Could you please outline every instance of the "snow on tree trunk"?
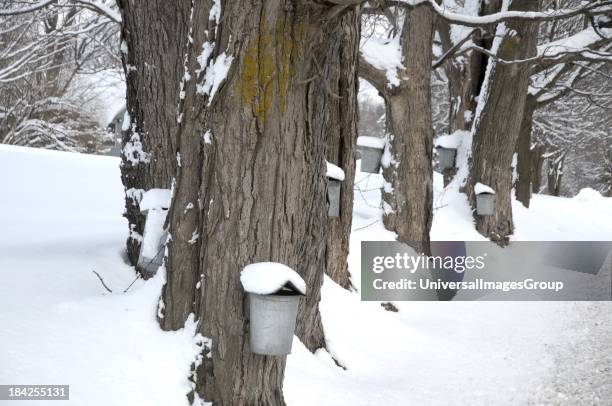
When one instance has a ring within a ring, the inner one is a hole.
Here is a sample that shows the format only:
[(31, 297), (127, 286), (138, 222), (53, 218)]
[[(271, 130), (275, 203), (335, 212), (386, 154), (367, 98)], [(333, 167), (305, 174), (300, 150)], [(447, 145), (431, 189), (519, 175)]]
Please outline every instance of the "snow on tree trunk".
[(341, 183), (340, 198), (340, 212), (339, 217), (328, 219), (326, 259), (326, 272), (333, 280), (344, 288), (350, 288), (350, 282), (347, 260), (352, 219), (354, 191), (356, 141), (357, 134), (358, 116), (357, 94), (358, 90), (357, 62), (360, 33), (359, 10), (350, 10), (337, 22), (329, 34), (328, 48), (325, 57), (327, 62), (323, 72), (323, 85), (314, 88), (316, 102), (312, 119), (314, 132), (319, 132), (326, 140), (327, 149), (326, 159), (344, 169), (345, 177)]
[[(511, 200), (512, 180), (512, 159), (520, 131), (527, 94), (530, 72), (527, 65), (513, 64), (505, 64), (490, 59), (488, 70), (480, 97), (478, 111), (472, 131), (474, 135), (470, 171), (466, 188), (469, 200), (474, 209), (476, 205), (476, 198), (472, 187), (479, 182), (489, 185), (498, 192), (494, 215), (480, 216), (475, 214), (476, 228), (481, 234), (502, 245), (506, 244), (508, 238), (513, 232), (513, 227)], [(499, 25), (496, 40), (492, 48), (497, 56), (505, 60), (523, 59), (535, 55), (538, 23), (526, 21), (512, 21)], [(527, 0), (513, 0), (509, 6), (509, 10), (524, 11), (536, 11), (539, 7), (539, 1)]]
[(465, 57), (465, 63), (453, 60), (446, 65), (445, 70), (449, 84), (449, 133), (453, 133), (457, 130), (470, 130), (474, 112), (476, 105), (476, 98), (478, 94), (478, 79), (480, 71), (480, 60), (484, 59), (477, 52), (473, 52)]
[(555, 154), (551, 155), (547, 160), (547, 177), (548, 193), (553, 196), (559, 196), (561, 191), (561, 182), (563, 174), (566, 151), (560, 151)]
[[(126, 193), (125, 214), (129, 224), (130, 232), (127, 242), (127, 252), (132, 264), (136, 266), (144, 225), (144, 216), (140, 215), (139, 198), (143, 192), (152, 188), (169, 188), (176, 169), (176, 154), (175, 136), (177, 129), (177, 104), (180, 90), (177, 86), (183, 74), (183, 55), (187, 40), (187, 30), (189, 18), (190, 2), (185, 0), (170, 1), (154, 0), (148, 1), (138, 0), (134, 1), (118, 0), (122, 16), (121, 41), (121, 54), (127, 81), (127, 111), (130, 119), (123, 140), (124, 151), (122, 155), (121, 174)], [(159, 27), (172, 27), (165, 30)]]
[(532, 152), (531, 137), (533, 118), (537, 103), (534, 97), (528, 95), (526, 101), (516, 150), (517, 154), (517, 177), (515, 185), (517, 200), (521, 202), (525, 207), (529, 207), (531, 197), (533, 173), (531, 173), (537, 169), (532, 166), (534, 162), (531, 156)]
[(431, 165), (433, 141), (433, 133), (431, 117), (431, 91), (430, 86), (431, 74), (433, 23), (433, 12), (428, 6), (418, 6), (407, 13), (402, 33), (401, 43), (404, 69), (398, 69), (400, 85), (386, 91), (386, 109), (389, 141), (383, 157), (383, 174), (386, 184), (383, 193), (384, 224), (386, 228), (397, 233), (399, 241), (408, 243), (421, 252), (429, 253), (429, 232), (431, 227), (433, 198), (432, 193), (432, 169)]
[[(283, 404), (282, 386), (286, 358), (255, 355), (249, 351), (248, 314), (245, 310), (245, 294), (240, 284), (240, 272), (246, 265), (257, 262), (278, 262), (293, 268), (307, 283), (307, 296), (301, 300), (296, 329), (297, 336), (312, 351), (325, 345), (319, 309), (321, 283), (326, 267), (327, 229), (325, 161), (332, 149), (327, 149), (328, 135), (319, 122), (322, 112), (333, 109), (344, 110), (328, 117), (341, 124), (326, 124), (341, 135), (336, 163), (340, 163), (352, 183), (351, 150), (354, 140), (354, 112), (346, 111), (356, 90), (355, 78), (347, 77), (353, 67), (342, 65), (345, 72), (338, 75), (340, 83), (332, 86), (345, 100), (323, 95), (327, 86), (325, 75), (338, 60), (349, 63), (354, 51), (348, 45), (341, 55), (334, 54), (332, 42), (339, 39), (337, 20), (326, 20), (331, 7), (278, 0), (258, 1), (245, 8), (243, 2), (233, 1), (211, 3), (173, 3), (174, 10), (150, 8), (131, 12), (144, 13), (149, 19), (180, 18), (185, 27), (179, 48), (154, 36), (135, 39), (144, 42), (144, 49), (157, 47), (156, 56), (169, 47), (186, 50), (184, 55), (178, 55), (180, 76), (165, 77), (165, 71), (148, 67), (168, 91), (175, 95), (174, 103), (166, 103), (158, 98), (138, 99), (139, 105), (155, 104), (157, 108), (173, 108), (173, 123), (167, 117), (162, 124), (170, 140), (159, 145), (176, 171), (168, 180), (173, 186), (173, 199), (168, 215), (170, 237), (167, 248), (166, 279), (158, 314), (161, 327), (167, 330), (180, 329), (192, 312), (199, 322), (197, 331), (206, 338), (202, 361), (195, 364), (195, 396), (220, 404)], [(342, 36), (354, 37), (358, 34), (357, 15), (345, 11), (342, 21), (345, 31)], [(151, 16), (156, 10), (162, 10), (171, 16)], [(339, 234), (346, 236), (349, 225), (344, 224)]]

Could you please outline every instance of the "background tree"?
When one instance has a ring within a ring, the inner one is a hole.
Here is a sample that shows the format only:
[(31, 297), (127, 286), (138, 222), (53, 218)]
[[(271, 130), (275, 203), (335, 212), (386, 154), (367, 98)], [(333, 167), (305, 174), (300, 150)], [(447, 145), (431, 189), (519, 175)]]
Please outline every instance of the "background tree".
[[(431, 227), (433, 194), (431, 165), (433, 137), (431, 100), (431, 73), (434, 12), (428, 5), (419, 5), (409, 10), (398, 12), (399, 19), (392, 16), (389, 21), (394, 28), (392, 38), (388, 40), (372, 39), (364, 44), (359, 62), (359, 74), (374, 86), (385, 100), (386, 110), (387, 145), (383, 159), (383, 174), (385, 181), (383, 192), (384, 223), (386, 228), (396, 233), (399, 241), (411, 244), (420, 252), (429, 252), (429, 231)], [(385, 62), (380, 56), (392, 52), (393, 60)]]
[(314, 88), (314, 99), (318, 101), (314, 106), (312, 121), (314, 132), (321, 132), (326, 141), (326, 157), (328, 161), (344, 169), (345, 179), (341, 184), (340, 199), (340, 217), (328, 219), (326, 258), (326, 270), (328, 275), (342, 287), (347, 288), (351, 286), (347, 260), (353, 212), (356, 141), (359, 120), (357, 95), (359, 87), (357, 72), (358, 49), (360, 38), (360, 5), (346, 11), (335, 23), (336, 27), (329, 33), (332, 37), (328, 43), (329, 48), (324, 56), (326, 70), (321, 70), (317, 80), (322, 81), (322, 85)]
[[(496, 193), (496, 202), (494, 214), (490, 216), (476, 216), (476, 227), (479, 232), (492, 240), (503, 244), (513, 231), (511, 199), (512, 181), (511, 165), (513, 152), (518, 138), (528, 89), (530, 72), (527, 65), (501, 63), (498, 58), (508, 61), (525, 59), (535, 56), (536, 52), (538, 22), (511, 21), (498, 26), (491, 52), (494, 56), (490, 60), (480, 97), (479, 105), (472, 131), (473, 135), (473, 143), (469, 177), (465, 189), (472, 206), (476, 207), (476, 196), (474, 192), (474, 185), (480, 182), (493, 188)], [(509, 4), (505, 3), (508, 11), (539, 11), (539, 1), (523, 0), (514, 0)]]
[(99, 144), (108, 136), (96, 121), (96, 114), (89, 102), (99, 86), (88, 78), (118, 66), (112, 49), (118, 47), (116, 22), (112, 20), (112, 10), (107, 14), (83, 8), (80, 3), (69, 1), (54, 2), (41, 5), (33, 2), (5, 1), (0, 8), (0, 17), (3, 23), (0, 32), (0, 143), (57, 149), (81, 151), (95, 151), (99, 146), (92, 149), (87, 144)]
[[(545, 149), (550, 147), (552, 152), (558, 151), (560, 147), (553, 140), (572, 138), (576, 141), (591, 139), (594, 131), (605, 126), (599, 117), (607, 117), (604, 105), (607, 100), (601, 96), (601, 87), (608, 88), (609, 81), (603, 79), (608, 65), (599, 61), (612, 60), (609, 51), (612, 40), (612, 31), (606, 28), (606, 20), (600, 17), (579, 16), (566, 20), (554, 20), (540, 25), (538, 52), (541, 59), (533, 64), (531, 82), (526, 102), (521, 130), (517, 146), (517, 163), (516, 198), (528, 208), (532, 191), (540, 192), (540, 179)], [(578, 7), (579, 3), (572, 0), (547, 2), (549, 7)], [(554, 172), (562, 160), (556, 160), (556, 164), (550, 161), (548, 167)], [(582, 160), (587, 166), (591, 160), (583, 155)], [(559, 111), (564, 104), (570, 104), (571, 108)], [(588, 115), (592, 120), (584, 120), (584, 114)], [(602, 134), (601, 141), (605, 143), (606, 135)], [(552, 114), (558, 114), (554, 120), (550, 120)], [(531, 134), (537, 129), (535, 139)], [(556, 185), (551, 189), (560, 191)], [(589, 130), (584, 129), (585, 125), (590, 126)], [(550, 179), (560, 179), (557, 175)], [(558, 156), (557, 152), (549, 157)], [(577, 116), (579, 110), (583, 115)], [(568, 120), (568, 115), (573, 118)]]

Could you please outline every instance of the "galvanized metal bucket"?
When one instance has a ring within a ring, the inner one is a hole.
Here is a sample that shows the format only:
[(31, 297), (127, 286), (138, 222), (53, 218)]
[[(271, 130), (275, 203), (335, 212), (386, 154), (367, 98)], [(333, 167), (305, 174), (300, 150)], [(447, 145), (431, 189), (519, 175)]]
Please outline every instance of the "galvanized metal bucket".
[(147, 211), (147, 217), (143, 234), (143, 239), (137, 265), (137, 268), (147, 274), (155, 274), (158, 268), (162, 265), (165, 252), (165, 245), (168, 235), (167, 231), (163, 230), (163, 226), (166, 218), (167, 210), (163, 209), (152, 209)]
[(301, 295), (297, 294), (279, 295), (280, 294), (264, 295), (249, 293), (250, 335), (250, 348), (253, 353), (265, 355), (273, 355), (280, 356), (290, 354), (291, 350), (295, 328), (299, 302)]
[(496, 194), (485, 193), (481, 193), (476, 196), (476, 201), (477, 215), (482, 216), (493, 215), (495, 206), (496, 198)]
[(340, 211), (340, 196), (341, 182), (335, 179), (329, 178), (328, 179), (327, 193), (328, 201), (328, 217), (339, 217)]
[(117, 157), (121, 156), (122, 150), (121, 144), (119, 143), (120, 144), (115, 143), (111, 148), (109, 151), (108, 155), (113, 156), (117, 156)]
[(455, 168), (455, 162), (457, 149), (452, 148), (436, 147), (439, 158), (438, 165), (440, 170), (444, 170), (448, 169)]
[(362, 146), (358, 148), (361, 150), (361, 172), (370, 173), (374, 173), (378, 174), (380, 171), (383, 149), (379, 149), (368, 147), (364, 147)]

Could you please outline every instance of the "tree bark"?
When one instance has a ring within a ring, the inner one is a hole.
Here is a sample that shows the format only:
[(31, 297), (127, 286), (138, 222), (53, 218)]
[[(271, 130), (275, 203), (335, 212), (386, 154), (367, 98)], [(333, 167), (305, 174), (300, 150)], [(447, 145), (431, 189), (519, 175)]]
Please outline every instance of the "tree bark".
[[(160, 119), (161, 133), (169, 133), (169, 141), (161, 145), (176, 172), (166, 166), (175, 187), (168, 221), (171, 238), (167, 248), (166, 279), (158, 315), (161, 327), (170, 330), (182, 328), (192, 312), (198, 322), (198, 332), (211, 341), (203, 350), (202, 364), (195, 365), (195, 392), (202, 398), (220, 405), (284, 405), (282, 391), (285, 357), (253, 355), (249, 350), (248, 314), (245, 310), (245, 295), (239, 280), (241, 270), (250, 263), (268, 261), (284, 263), (297, 271), (306, 281), (309, 290), (300, 305), (296, 333), (308, 349), (314, 350), (325, 345), (319, 310), (320, 290), (326, 267), (326, 233), (328, 228), (325, 169), (327, 135), (323, 129), (338, 126), (334, 121), (340, 120), (341, 163), (350, 158), (345, 153), (354, 130), (343, 132), (348, 123), (354, 127), (354, 113), (348, 111), (336, 112), (324, 126), (319, 121), (324, 110), (341, 109), (353, 100), (337, 100), (329, 95), (323, 98), (321, 86), (326, 86), (325, 73), (338, 59), (331, 42), (338, 40), (337, 20), (327, 21), (328, 5), (277, 0), (258, 0), (245, 7), (242, 1), (225, 1), (221, 11), (218, 3), (195, 2), (172, 3), (176, 9), (163, 11), (182, 24), (184, 54), (175, 56), (180, 61), (178, 81), (169, 81), (156, 70), (156, 80), (163, 81), (175, 97), (174, 103), (167, 104), (156, 99), (144, 100), (134, 91), (138, 107), (151, 102), (159, 109), (173, 107), (172, 114)], [(358, 36), (357, 18), (349, 8), (341, 14), (346, 37)], [(338, 79), (342, 97), (352, 98), (356, 91), (356, 82), (340, 73)], [(352, 51), (348, 45), (339, 58), (349, 63)], [(154, 48), (159, 36), (138, 39)], [(143, 79), (127, 77), (131, 88)], [(220, 66), (229, 66), (226, 77), (221, 73)], [(159, 17), (149, 19), (159, 29)], [(167, 25), (170, 32), (178, 22)], [(180, 164), (171, 159), (176, 154)]]
[[(471, 165), (466, 191), (472, 207), (476, 208), (476, 197), (473, 189), (475, 184), (480, 182), (493, 188), (497, 194), (494, 214), (489, 216), (479, 216), (475, 214), (476, 228), (480, 233), (501, 245), (506, 244), (509, 236), (513, 233), (512, 208), (511, 203), (512, 175), (511, 165), (513, 153), (519, 136), (529, 81), (529, 69), (528, 65), (504, 64), (491, 60), (487, 81), (484, 85), (488, 92), (484, 96), (482, 109), (474, 125), (474, 134)], [(506, 60), (523, 59), (534, 55), (536, 51), (537, 33), (538, 22), (514, 21), (507, 23), (497, 54), (501, 58)], [(520, 11), (536, 11), (539, 7), (539, 1), (527, 0), (513, 0), (508, 9)]]
[(321, 81), (325, 81), (315, 88), (315, 98), (320, 101), (314, 105), (313, 124), (313, 132), (319, 132), (326, 140), (327, 150), (326, 154), (327, 160), (342, 168), (345, 173), (345, 180), (341, 183), (340, 200), (340, 217), (328, 219), (326, 258), (326, 270), (329, 277), (341, 286), (348, 289), (351, 285), (347, 259), (349, 248), (354, 195), (355, 161), (357, 129), (358, 125), (358, 105), (357, 100), (358, 86), (357, 65), (360, 35), (360, 14), (358, 9), (353, 9), (341, 17), (329, 34), (328, 49), (324, 57), (326, 62)]
[(533, 147), (530, 153), (532, 162), (531, 165), (532, 170), (531, 174), (532, 176), (531, 180), (532, 190), (533, 193), (540, 193), (541, 189), (542, 171), (544, 160), (544, 156), (546, 148), (544, 144), (540, 143), (536, 143)]
[(431, 75), (433, 24), (434, 20), (433, 11), (427, 6), (418, 6), (407, 13), (402, 31), (401, 41), (404, 69), (398, 71), (400, 78), (400, 86), (385, 90), (388, 129), (390, 138), (383, 160), (383, 174), (386, 184), (383, 193), (384, 224), (386, 228), (397, 233), (398, 241), (412, 245), (418, 252), (429, 253), (429, 232), (431, 227), (433, 198), (432, 189), (432, 157), (433, 131), (431, 117), (431, 92), (430, 85)]
[(142, 1), (117, 0), (122, 16), (122, 59), (127, 80), (127, 108), (130, 118), (130, 125), (123, 138), (123, 150), (121, 168), (122, 181), (126, 191), (124, 216), (128, 219), (130, 233), (127, 242), (127, 251), (131, 264), (136, 265), (140, 248), (145, 219), (140, 213), (139, 203), (143, 192), (152, 188), (169, 188), (176, 171), (176, 156), (177, 106), (180, 90), (177, 85), (183, 76), (183, 66), (189, 18), (190, 2), (186, 0), (166, 1), (160, 0)]
[[(449, 98), (449, 124), (448, 133), (451, 134), (458, 130), (470, 131), (477, 104), (477, 99), (482, 83), (488, 60), (481, 52), (471, 51), (456, 57), (451, 57), (444, 63), (443, 67), (448, 80)], [(446, 53), (455, 45), (451, 36), (451, 24), (446, 20), (438, 18), (437, 23), (438, 31), (442, 44), (442, 50)], [(483, 33), (483, 29), (471, 34), (471, 42), (478, 46), (490, 48), (494, 31), (494, 27), (492, 32)], [(478, 15), (488, 15), (499, 11), (501, 7), (501, 0), (491, 0), (480, 3)]]
[(548, 193), (553, 196), (560, 196), (561, 188), (561, 182), (563, 173), (563, 169), (566, 152), (564, 151), (560, 151), (555, 154), (547, 159), (547, 179)]
[[(477, 98), (480, 88), (480, 78), (482, 70), (482, 63), (486, 64), (486, 59), (478, 52), (472, 51), (463, 55), (459, 58), (450, 58), (444, 65), (444, 70), (448, 80), (449, 100), (448, 133), (451, 134), (458, 130), (470, 131), (477, 102)], [(450, 24), (444, 20), (439, 22), (440, 27), (438, 31), (442, 40), (444, 52), (448, 50), (453, 46), (450, 35)], [(481, 45), (482, 41), (476, 33), (473, 37), (473, 43)]]
[(532, 165), (534, 161), (531, 156), (532, 152), (531, 143), (531, 137), (533, 117), (537, 104), (535, 97), (528, 95), (526, 99), (520, 131), (516, 149), (517, 153), (517, 176), (515, 189), (516, 191), (516, 197), (524, 206), (528, 208), (530, 203), (532, 188), (532, 180), (534, 176), (532, 172), (536, 169)]

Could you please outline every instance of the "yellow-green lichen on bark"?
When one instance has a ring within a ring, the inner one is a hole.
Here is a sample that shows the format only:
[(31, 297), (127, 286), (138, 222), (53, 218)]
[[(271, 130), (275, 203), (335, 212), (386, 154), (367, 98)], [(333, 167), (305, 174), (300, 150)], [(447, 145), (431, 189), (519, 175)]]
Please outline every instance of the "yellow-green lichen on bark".
[(289, 20), (279, 19), (272, 28), (262, 15), (260, 19), (258, 36), (250, 41), (243, 57), (241, 73), (241, 93), (243, 105), (249, 107), (262, 126), (270, 111), (277, 107), (280, 113), (285, 112), (288, 91), (295, 72), (294, 64), (297, 62), (299, 49), (301, 45), (302, 33), (301, 24), (294, 24)]

